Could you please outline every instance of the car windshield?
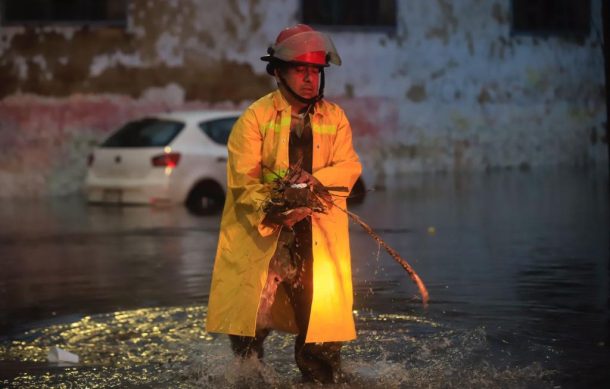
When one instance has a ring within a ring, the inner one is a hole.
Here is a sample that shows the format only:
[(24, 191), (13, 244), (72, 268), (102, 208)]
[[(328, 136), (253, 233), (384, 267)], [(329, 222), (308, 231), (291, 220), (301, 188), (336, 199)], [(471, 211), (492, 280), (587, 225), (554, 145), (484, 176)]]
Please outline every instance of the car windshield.
[(180, 122), (149, 118), (129, 122), (117, 131), (102, 144), (102, 147), (163, 147), (168, 145), (176, 136), (185, 125)]
[(219, 144), (226, 145), (232, 128), (238, 117), (231, 117), (227, 118), (213, 120), (199, 123), (199, 126), (214, 142)]

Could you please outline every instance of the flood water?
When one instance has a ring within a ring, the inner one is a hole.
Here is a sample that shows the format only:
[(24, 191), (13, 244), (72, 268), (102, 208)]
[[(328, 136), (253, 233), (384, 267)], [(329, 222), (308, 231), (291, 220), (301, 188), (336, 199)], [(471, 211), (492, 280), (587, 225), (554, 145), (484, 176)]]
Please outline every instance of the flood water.
[[(407, 274), (358, 225), (351, 225), (357, 340), (345, 344), (342, 356), (349, 387), (451, 388), (456, 387), (553, 388), (610, 387), (610, 267), (609, 189), (607, 173), (577, 170), (534, 170), (453, 175), (449, 174), (411, 175), (388, 181), (386, 190), (369, 193), (365, 203), (352, 208), (413, 266), (430, 290), (430, 305), (424, 309)], [(181, 208), (113, 207), (89, 206), (76, 197), (41, 201), (1, 201), (0, 206), (0, 387), (300, 387), (300, 376), (292, 358), (293, 336), (275, 333), (266, 342), (265, 365), (252, 361), (240, 364), (231, 355), (226, 336), (206, 333), (203, 327), (220, 217), (194, 217)], [(79, 365), (59, 365), (46, 362), (46, 352), (53, 345), (80, 355)]]

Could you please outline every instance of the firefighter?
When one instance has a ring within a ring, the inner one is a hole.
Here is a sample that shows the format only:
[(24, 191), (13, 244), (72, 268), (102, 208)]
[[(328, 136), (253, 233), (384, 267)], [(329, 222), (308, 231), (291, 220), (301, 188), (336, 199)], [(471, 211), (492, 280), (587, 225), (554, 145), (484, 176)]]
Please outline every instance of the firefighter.
[(325, 213), (315, 212), (305, 205), (285, 212), (264, 211), (262, 205), (267, 197), (269, 184), (279, 176), (285, 176), (291, 166), (299, 166), (302, 173), (290, 179), (296, 188), (287, 189), (286, 196), (301, 197), (309, 188), (344, 187), (351, 189), (361, 172), (361, 165), (352, 145), (351, 127), (342, 109), (337, 105), (324, 99), (324, 69), (331, 64), (340, 65), (341, 60), (330, 38), (306, 25), (298, 24), (281, 31), (275, 42), (261, 59), (267, 62), (266, 71), (275, 78), (278, 89), (259, 99), (246, 109), (233, 128), (228, 142), (227, 189), (211, 286), (206, 331), (229, 334), (233, 352), (240, 357), (263, 357), (263, 341), (272, 329), (296, 334), (295, 359), (305, 382), (333, 383), (341, 380), (340, 353), (342, 342), (354, 339), (356, 335), (352, 310), (353, 298), (347, 215), (340, 208), (346, 208), (345, 198), (326, 192), (324, 196), (328, 206)]

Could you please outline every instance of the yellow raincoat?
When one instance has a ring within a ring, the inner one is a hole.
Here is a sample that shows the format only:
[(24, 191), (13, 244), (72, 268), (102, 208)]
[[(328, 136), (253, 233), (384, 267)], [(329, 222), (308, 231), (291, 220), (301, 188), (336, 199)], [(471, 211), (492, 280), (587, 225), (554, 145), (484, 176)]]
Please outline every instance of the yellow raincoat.
[[(275, 251), (280, 229), (267, 227), (261, 223), (265, 216), (262, 205), (267, 196), (267, 184), (277, 177), (263, 166), (283, 175), (289, 166), (289, 144), (291, 108), (278, 89), (255, 102), (247, 109), (234, 126), (228, 143), (229, 157), (227, 168), (228, 179), (226, 200), (223, 213), (210, 293), (206, 328), (207, 332), (216, 332), (246, 336), (255, 336), (257, 314), (261, 293), (266, 282), (269, 263)], [(347, 214), (334, 206), (327, 214), (313, 213), (312, 220), (313, 261), (313, 298), (306, 342), (348, 341), (356, 337), (352, 311), (353, 297)], [(351, 188), (361, 172), (361, 165), (352, 145), (351, 127), (343, 111), (335, 104), (322, 100), (316, 104), (311, 121), (313, 136), (313, 174), (324, 186), (343, 186)], [(279, 288), (271, 314), (277, 328), (296, 333), (293, 308), (287, 303), (283, 288)], [(345, 209), (345, 198), (335, 196), (335, 203)]]

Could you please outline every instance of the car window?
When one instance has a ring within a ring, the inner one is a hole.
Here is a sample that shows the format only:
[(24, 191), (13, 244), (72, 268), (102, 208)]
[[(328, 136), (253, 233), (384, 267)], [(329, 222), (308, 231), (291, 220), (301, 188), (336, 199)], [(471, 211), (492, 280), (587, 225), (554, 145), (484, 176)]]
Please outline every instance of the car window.
[(203, 130), (203, 132), (207, 135), (216, 143), (224, 145), (228, 144), (228, 139), (232, 128), (238, 117), (232, 117), (230, 118), (226, 118), (213, 120), (199, 123), (199, 127)]
[(168, 145), (184, 127), (184, 124), (180, 122), (149, 118), (129, 122), (108, 138), (102, 145), (102, 147), (163, 147)]

